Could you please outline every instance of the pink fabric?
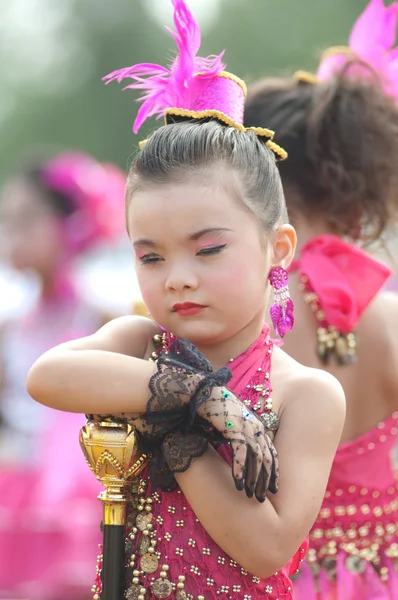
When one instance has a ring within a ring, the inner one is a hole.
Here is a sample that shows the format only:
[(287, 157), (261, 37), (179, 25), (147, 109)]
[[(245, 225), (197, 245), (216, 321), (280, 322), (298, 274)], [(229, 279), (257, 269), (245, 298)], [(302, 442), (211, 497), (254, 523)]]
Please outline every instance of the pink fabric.
[[(233, 391), (241, 398), (246, 398), (248, 394), (247, 385), (252, 385), (253, 378), (257, 378), (259, 374), (257, 370), (264, 359), (264, 354), (267, 347), (272, 348), (272, 343), (269, 337), (269, 327), (266, 323), (259, 338), (250, 346), (248, 350), (237, 357), (228, 365), (232, 373), (232, 378), (229, 383), (228, 387)], [(269, 379), (268, 384), (269, 389), (272, 390), (271, 383)], [(254, 401), (256, 397), (255, 395), (249, 400)], [(263, 374), (259, 375), (263, 378)]]
[[(318, 68), (317, 76), (320, 81), (327, 80), (343, 67), (351, 58), (356, 57), (368, 64), (380, 75), (387, 93), (391, 94), (398, 102), (398, 48), (393, 48), (395, 42), (398, 13), (398, 2), (394, 2), (386, 8), (382, 0), (371, 0), (366, 8), (357, 20), (350, 35), (348, 53), (342, 53), (337, 50), (334, 54), (325, 53)], [(370, 74), (364, 66), (354, 66), (350, 69), (349, 74), (366, 78)]]
[[(306, 548), (305, 542), (299, 549), (296, 554), (288, 564), (276, 574), (265, 580), (256, 579), (244, 570), (216, 545), (199, 522), (180, 489), (170, 493), (160, 492), (154, 496), (153, 510), (158, 542), (156, 548), (161, 554), (161, 564), (165, 563), (169, 565), (168, 577), (172, 581), (177, 581), (179, 575), (185, 575), (185, 590), (195, 598), (202, 594), (207, 600), (241, 600), (242, 598), (278, 600), (292, 600), (292, 585), (288, 576), (296, 571), (300, 562), (304, 557)], [(269, 327), (266, 325), (258, 340), (245, 352), (230, 364), (233, 375), (229, 388), (245, 399), (247, 395), (247, 386), (258, 374), (258, 367), (263, 364), (265, 352), (272, 348), (272, 344), (269, 340)], [(157, 577), (156, 573), (152, 575), (144, 575), (143, 584), (148, 590), (153, 576)], [(225, 447), (221, 454), (229, 463), (232, 457)]]
[[(335, 542), (337, 550), (337, 566), (336, 581), (331, 580), (323, 568), (318, 583), (319, 589), (317, 597), (314, 580), (307, 565), (301, 572), (307, 576), (300, 577), (294, 582), (295, 600), (307, 600), (314, 598), (321, 600), (396, 600), (398, 592), (398, 574), (392, 561), (388, 556), (389, 548), (398, 542), (397, 524), (398, 520), (398, 489), (391, 456), (396, 444), (398, 428), (398, 412), (396, 412), (371, 430), (355, 439), (340, 446), (335, 457), (322, 508), (310, 534), (310, 548), (315, 551), (319, 561), (322, 561), (323, 549), (329, 542)], [(373, 565), (366, 561), (364, 573), (353, 573), (348, 566), (345, 545), (354, 542), (357, 548), (370, 549), (374, 543), (378, 544), (379, 567), (385, 567), (388, 573), (388, 583), (383, 583)]]
[(383, 286), (391, 274), (390, 269), (358, 248), (335, 236), (329, 235), (322, 235), (311, 240), (302, 247), (299, 259), (292, 264), (290, 271), (297, 270), (308, 277), (311, 287), (318, 297), (320, 305), (325, 313), (326, 321), (344, 334), (354, 331), (363, 313), (378, 292)]
[(243, 126), (245, 94), (241, 86), (236, 81), (223, 77), (215, 77), (210, 80), (200, 96), (196, 98), (193, 104), (193, 110), (198, 111), (202, 111), (210, 109), (215, 109), (223, 113), (237, 123)]

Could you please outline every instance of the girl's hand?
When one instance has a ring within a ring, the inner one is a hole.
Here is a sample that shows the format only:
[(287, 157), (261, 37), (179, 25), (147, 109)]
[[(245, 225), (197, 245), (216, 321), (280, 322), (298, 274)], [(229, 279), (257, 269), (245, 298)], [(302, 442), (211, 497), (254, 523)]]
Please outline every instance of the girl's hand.
[(278, 490), (278, 462), (276, 450), (262, 422), (255, 413), (248, 409), (240, 399), (224, 387), (231, 377), (230, 369), (225, 368), (213, 373), (210, 363), (189, 341), (176, 340), (169, 355), (162, 355), (157, 362), (158, 370), (150, 380), (151, 397), (148, 403), (146, 415), (148, 425), (154, 426), (151, 433), (152, 443), (161, 443), (169, 433), (178, 431), (184, 433), (200, 433), (203, 437), (213, 441), (226, 441), (230, 444), (233, 454), (233, 477), (238, 490), (245, 490), (248, 497), (256, 497), (260, 502), (264, 501), (268, 489), (274, 494)]
[(239, 398), (226, 388), (214, 387), (210, 385), (201, 388), (194, 400), (197, 405), (197, 414), (204, 419), (228, 441), (231, 447), (233, 455), (232, 471), (237, 490), (245, 490), (248, 497), (255, 496), (258, 501), (263, 502), (266, 496), (267, 490), (275, 494), (278, 490), (278, 480), (279, 476), (277, 452), (261, 420), (254, 412), (247, 408)]

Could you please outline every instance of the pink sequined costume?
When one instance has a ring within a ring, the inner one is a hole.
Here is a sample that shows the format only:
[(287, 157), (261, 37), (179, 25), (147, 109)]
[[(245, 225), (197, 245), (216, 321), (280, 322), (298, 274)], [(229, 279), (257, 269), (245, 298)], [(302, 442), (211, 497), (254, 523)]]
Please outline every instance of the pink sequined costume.
[[(393, 600), (398, 597), (398, 575), (394, 561), (398, 556), (398, 495), (392, 460), (392, 454), (398, 433), (398, 411), (360, 437), (340, 445), (335, 457), (322, 507), (310, 534), (310, 546), (307, 558), (294, 582), (294, 600)], [(349, 360), (355, 350), (355, 337), (353, 333), (363, 312), (384, 284), (390, 273), (389, 269), (359, 249), (334, 236), (324, 235), (313, 239), (302, 248), (300, 259), (291, 268), (299, 271), (305, 299), (312, 307), (318, 321), (318, 350), (321, 356), (327, 345), (342, 363)]]
[(323, 600), (393, 600), (398, 597), (398, 574), (396, 568), (398, 553), (398, 490), (391, 459), (391, 454), (396, 443), (398, 428), (398, 411), (363, 435), (340, 446), (334, 461), (323, 505), (310, 535), (310, 548), (307, 561), (302, 567), (295, 585), (296, 597), (301, 600), (314, 600), (319, 597)]
[[(146, 472), (135, 488), (135, 499), (129, 517), (128, 535), (126, 541), (126, 567), (127, 573), (126, 596), (128, 600), (136, 599), (144, 587), (145, 600), (154, 600), (158, 598), (174, 598), (178, 600), (185, 598), (203, 598), (215, 600), (254, 600), (258, 599), (292, 600), (292, 586), (289, 576), (296, 573), (305, 554), (306, 542), (301, 546), (291, 560), (279, 572), (264, 580), (253, 576), (240, 566), (218, 547), (199, 522), (180, 489), (172, 492), (153, 491)], [(259, 391), (253, 388), (260, 386), (266, 390), (266, 398), (270, 398), (271, 390), (270, 373), (272, 349), (273, 345), (269, 338), (269, 327), (265, 325), (261, 335), (247, 351), (228, 364), (234, 376), (228, 387), (242, 398), (247, 406), (254, 408), (259, 399)], [(220, 453), (229, 463), (231, 459), (229, 449), (222, 448)], [(94, 597), (99, 597), (101, 585), (98, 577)]]

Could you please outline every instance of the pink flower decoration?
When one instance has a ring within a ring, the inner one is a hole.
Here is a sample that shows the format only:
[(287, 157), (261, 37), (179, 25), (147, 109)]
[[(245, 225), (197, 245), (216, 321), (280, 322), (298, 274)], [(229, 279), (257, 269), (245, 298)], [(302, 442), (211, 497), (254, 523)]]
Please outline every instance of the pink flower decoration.
[(56, 156), (42, 166), (41, 175), (44, 184), (50, 188), (61, 193), (70, 200), (71, 205), (74, 209), (69, 216), (63, 218), (63, 228), (67, 246), (74, 255), (92, 248), (96, 243), (116, 241), (124, 233), (125, 227), (124, 207), (125, 177), (123, 171), (113, 164), (101, 164), (89, 155), (77, 151), (64, 153)]
[[(317, 78), (321, 81), (325, 81), (335, 74), (351, 58), (357, 58), (367, 63), (381, 76), (386, 92), (390, 94), (398, 101), (398, 47), (393, 48), (396, 38), (396, 34), (398, 14), (398, 2), (393, 2), (389, 7), (385, 7), (383, 0), (371, 0), (365, 10), (359, 17), (354, 25), (349, 38), (349, 46), (332, 48), (324, 54), (318, 69)], [(367, 69), (358, 65), (352, 67), (352, 74), (362, 77), (366, 77)]]

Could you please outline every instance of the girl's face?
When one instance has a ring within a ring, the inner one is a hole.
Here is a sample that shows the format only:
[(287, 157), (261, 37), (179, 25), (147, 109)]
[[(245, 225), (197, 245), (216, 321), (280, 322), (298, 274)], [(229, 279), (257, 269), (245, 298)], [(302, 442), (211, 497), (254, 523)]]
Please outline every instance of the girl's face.
[(257, 219), (211, 176), (206, 183), (198, 184), (197, 180), (153, 186), (135, 191), (128, 207), (128, 227), (135, 254), (136, 271), (143, 298), (154, 320), (179, 337), (187, 338), (199, 346), (222, 343), (246, 329), (249, 337), (256, 336), (263, 322), (269, 287), (267, 278), (274, 259), (273, 242), (266, 239)]
[(37, 191), (24, 180), (13, 180), (8, 183), (3, 190), (0, 206), (0, 224), (2, 232), (2, 244), (5, 256), (14, 268), (23, 270), (27, 269), (36, 271), (40, 276), (49, 277), (57, 267), (62, 253), (62, 244), (60, 228), (60, 220)]

